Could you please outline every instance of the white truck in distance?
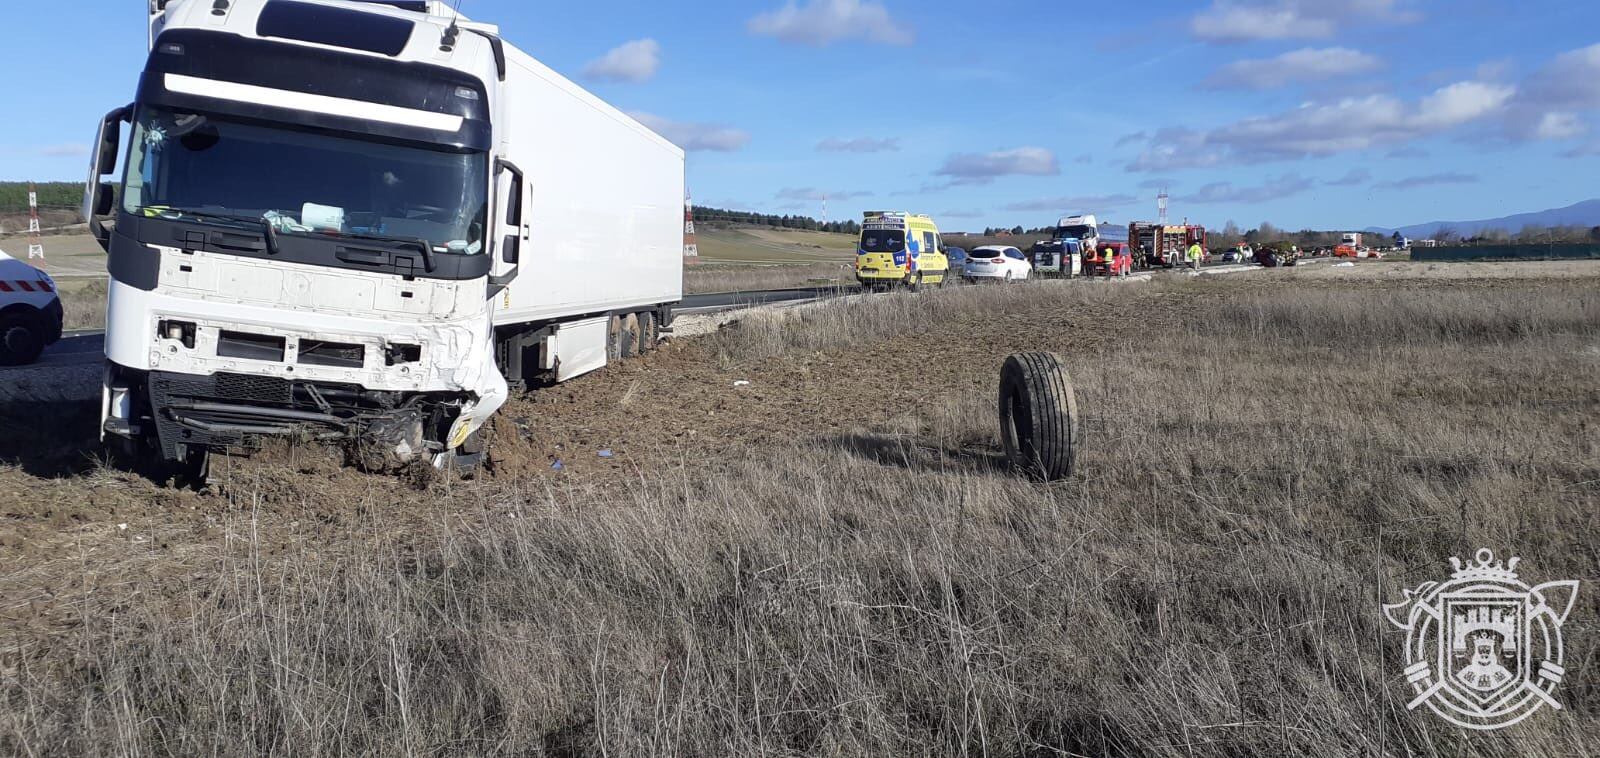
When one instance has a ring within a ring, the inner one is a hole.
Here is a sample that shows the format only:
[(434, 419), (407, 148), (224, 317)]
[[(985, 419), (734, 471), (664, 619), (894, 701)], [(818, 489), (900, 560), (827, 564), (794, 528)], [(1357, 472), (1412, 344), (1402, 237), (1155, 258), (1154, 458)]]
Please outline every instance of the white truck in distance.
[[(108, 254), (110, 272), (103, 433), (172, 473), (204, 478), (208, 453), (286, 434), (347, 443), (357, 464), (380, 468), (420, 458), (439, 465), (480, 451), (483, 425), (507, 400), (510, 384), (565, 381), (651, 347), (682, 294), (684, 151), (502, 40), (496, 27), (470, 22), (436, 0), (150, 0), (149, 57), (133, 104), (107, 114), (94, 153), (85, 211)], [(120, 192), (102, 179), (115, 170), (123, 122), (132, 124)]]
[(1037, 244), (1031, 251), (1031, 260), (1035, 272), (1041, 275), (1051, 275), (1075, 277), (1082, 273), (1085, 259), (1099, 247), (1098, 221), (1094, 215), (1067, 216), (1061, 219), (1050, 241)]

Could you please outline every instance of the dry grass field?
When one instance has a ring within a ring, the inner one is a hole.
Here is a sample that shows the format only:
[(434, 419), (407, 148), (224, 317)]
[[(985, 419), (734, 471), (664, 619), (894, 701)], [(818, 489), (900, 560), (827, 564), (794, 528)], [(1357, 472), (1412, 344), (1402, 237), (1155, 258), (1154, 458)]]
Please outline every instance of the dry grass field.
[[(49, 428), (8, 419), (0, 466), (0, 751), (9, 754), (484, 754), (574, 756), (994, 755), (998, 756), (1589, 755), (1600, 753), (1600, 385), (1600, 278), (1319, 280), (1270, 273), (1122, 287), (1057, 282), (863, 298), (828, 307), (749, 314), (722, 331), (510, 404), (497, 427), (493, 471), (474, 481), (359, 476), (317, 448), (287, 447), (224, 463), (207, 493), (173, 491), (104, 467), (88, 452), (93, 408), (61, 408)], [(1380, 606), (1483, 546), (1521, 556), (1529, 580), (1584, 579), (1568, 630), (1564, 707), (1497, 734), (1471, 734), (1407, 709), (1401, 632), (1387, 625)], [(1000, 360), (1018, 350), (1056, 350), (1072, 368), (1088, 431), (1075, 480), (1041, 485), (1011, 475), (998, 451), (993, 404)]]
[(685, 266), (685, 292), (701, 293), (825, 286), (830, 284), (853, 285), (856, 238), (850, 235), (760, 228), (704, 229), (698, 236), (700, 259)]

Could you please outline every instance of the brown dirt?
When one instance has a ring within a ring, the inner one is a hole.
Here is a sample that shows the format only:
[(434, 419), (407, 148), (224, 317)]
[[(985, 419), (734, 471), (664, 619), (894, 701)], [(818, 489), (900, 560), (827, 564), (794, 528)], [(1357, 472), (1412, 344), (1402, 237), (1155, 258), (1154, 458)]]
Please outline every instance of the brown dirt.
[[(1018, 332), (981, 313), (908, 334), (879, 350), (847, 349), (783, 355), (747, 362), (723, 361), (705, 339), (668, 343), (658, 353), (511, 401), (496, 420), (491, 478), (481, 482), (435, 484), (420, 492), (411, 483), (340, 469), (335, 454), (315, 448), (284, 447), (214, 464), (216, 485), (204, 493), (170, 489), (104, 465), (93, 441), (93, 407), (52, 408), (45, 430), (32, 418), (0, 419), (0, 426), (40, 430), (0, 445), (0, 459), (21, 461), (0, 471), (0, 628), (46, 632), (81, 624), (84, 602), (118, 604), (149, 593), (180, 592), (182, 579), (224, 539), (258, 538), (269, 555), (309, 541), (337, 550), (382, 539), (369, 517), (380, 513), (387, 538), (426, 531), (430, 522), (466, 518), (508, 486), (595, 489), (647, 478), (662, 469), (704, 470), (727, 456), (751, 456), (798, 441), (828, 439), (857, 428), (891, 429), (927, 399), (961, 391), (988, 393), (991, 376), (1009, 352), (1045, 348), (1069, 353), (1099, 350), (1136, 336), (1075, 328), (1082, 314), (1063, 310), (1023, 315), (1038, 331)], [(1124, 323), (1170, 324), (1200, 301), (1129, 291), (1131, 295), (1095, 311)]]

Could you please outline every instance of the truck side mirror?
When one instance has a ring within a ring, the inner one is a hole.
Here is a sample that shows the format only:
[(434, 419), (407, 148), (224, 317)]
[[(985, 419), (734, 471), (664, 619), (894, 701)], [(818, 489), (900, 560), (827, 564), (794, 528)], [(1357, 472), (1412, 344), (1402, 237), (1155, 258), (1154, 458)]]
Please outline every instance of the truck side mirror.
[(520, 260), (520, 237), (516, 234), (511, 234), (504, 237), (501, 248), (502, 261), (507, 264), (517, 265)]
[(96, 187), (93, 202), (93, 212), (95, 216), (105, 216), (110, 214), (115, 206), (116, 193), (115, 184), (108, 182), (100, 182)]
[(104, 248), (108, 246), (110, 234), (97, 217), (109, 214), (114, 206), (115, 193), (112, 185), (102, 182), (101, 178), (112, 173), (116, 167), (120, 144), (121, 124), (131, 120), (132, 105), (112, 110), (102, 119), (91, 154), (91, 162), (84, 192), (82, 213), (91, 230)]
[(103, 119), (97, 139), (93, 167), (97, 177), (108, 175), (114, 171), (120, 150), (121, 123), (131, 121), (131, 106), (125, 106), (108, 113)]

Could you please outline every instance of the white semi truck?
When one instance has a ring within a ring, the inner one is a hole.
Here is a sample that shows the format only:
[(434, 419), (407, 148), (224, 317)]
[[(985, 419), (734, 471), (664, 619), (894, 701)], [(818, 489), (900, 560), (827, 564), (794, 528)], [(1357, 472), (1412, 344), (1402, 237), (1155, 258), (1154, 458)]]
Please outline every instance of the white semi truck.
[[(481, 452), (481, 429), (518, 384), (565, 381), (650, 348), (682, 295), (684, 151), (501, 39), (496, 27), (470, 22), (436, 0), (150, 0), (149, 56), (134, 103), (105, 117), (93, 156), (85, 212), (108, 254), (109, 288), (103, 434), (179, 474), (204, 477), (208, 453), (290, 435), (347, 442), (363, 461), (425, 460), (440, 465)], [(120, 188), (109, 181), (123, 153)], [(119, 147), (124, 122), (130, 135), (125, 155)]]

